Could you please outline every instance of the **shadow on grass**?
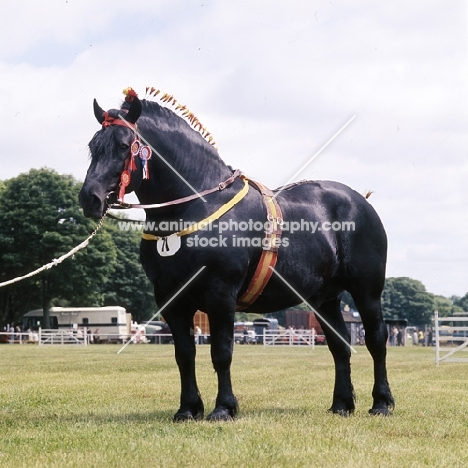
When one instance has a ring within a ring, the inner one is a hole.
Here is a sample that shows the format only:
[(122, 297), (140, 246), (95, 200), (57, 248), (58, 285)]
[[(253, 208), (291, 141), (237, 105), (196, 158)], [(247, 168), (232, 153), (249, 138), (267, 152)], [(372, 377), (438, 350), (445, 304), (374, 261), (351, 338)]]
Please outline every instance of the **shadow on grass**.
[(61, 423), (66, 425), (79, 424), (94, 424), (97, 426), (105, 425), (136, 424), (172, 423), (173, 415), (176, 411), (160, 411), (138, 412), (109, 412), (105, 413), (93, 412), (71, 412), (68, 414), (57, 414), (54, 410), (46, 413), (25, 415), (21, 417), (22, 424), (41, 425), (54, 424)]
[(242, 410), (239, 414), (239, 419), (246, 418), (253, 418), (265, 416), (272, 417), (280, 417), (297, 418), (308, 417), (316, 415), (317, 413), (322, 414), (326, 414), (326, 409), (320, 410), (308, 408), (274, 408), (262, 408), (247, 410)]

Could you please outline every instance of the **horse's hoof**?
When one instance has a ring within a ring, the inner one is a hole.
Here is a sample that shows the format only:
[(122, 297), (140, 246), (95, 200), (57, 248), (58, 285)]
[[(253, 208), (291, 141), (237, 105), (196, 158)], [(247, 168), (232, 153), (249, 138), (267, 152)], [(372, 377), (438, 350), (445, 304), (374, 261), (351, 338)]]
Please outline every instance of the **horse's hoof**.
[(376, 416), (383, 416), (388, 417), (392, 416), (392, 412), (386, 407), (382, 407), (384, 408), (372, 408), (369, 410), (369, 414)]
[(194, 415), (189, 411), (184, 411), (182, 412), (178, 412), (174, 415), (173, 420), (173, 422), (178, 422), (195, 421), (199, 421), (203, 419), (203, 412), (199, 412)]
[(350, 416), (351, 416), (352, 411), (347, 410), (343, 409), (335, 409), (331, 408), (327, 410), (327, 413), (332, 413), (342, 417), (343, 418), (347, 418)]
[(342, 417), (349, 417), (354, 411), (354, 409), (348, 410), (349, 409), (339, 408), (332, 408), (334, 407), (327, 409), (327, 412), (331, 413), (336, 414)]
[(235, 412), (222, 408), (216, 408), (212, 413), (208, 415), (206, 419), (211, 422), (224, 421), (233, 421), (235, 418)]

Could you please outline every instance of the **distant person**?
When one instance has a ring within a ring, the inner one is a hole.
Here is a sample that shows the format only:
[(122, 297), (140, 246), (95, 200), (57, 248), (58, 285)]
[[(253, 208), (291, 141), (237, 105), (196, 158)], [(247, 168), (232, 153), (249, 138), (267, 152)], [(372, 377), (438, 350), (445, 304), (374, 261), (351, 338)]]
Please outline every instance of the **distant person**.
[(429, 347), (427, 346), (431, 346), (432, 336), (430, 340), (429, 334), (430, 336), (430, 329), (427, 329), (425, 333), (425, 337), (424, 346)]
[(195, 344), (199, 345), (201, 340), (202, 331), (200, 327), (197, 325), (195, 329)]
[(418, 334), (417, 329), (415, 329), (412, 335), (413, 345), (414, 346), (418, 346)]
[(365, 345), (365, 330), (362, 326), (359, 335), (359, 344), (361, 345)]
[(16, 326), (15, 329), (15, 334), (16, 332), (15, 339), (17, 342), (21, 342), (21, 335), (22, 331), (20, 327), (18, 326)]
[(398, 328), (397, 339), (397, 346), (402, 346), (403, 344), (403, 335), (401, 327), (399, 330)]
[(420, 345), (424, 346), (424, 334), (422, 330), (420, 330), (418, 334), (418, 341)]
[(244, 327), (243, 332), (243, 339), (242, 344), (248, 344), (248, 331), (246, 327)]

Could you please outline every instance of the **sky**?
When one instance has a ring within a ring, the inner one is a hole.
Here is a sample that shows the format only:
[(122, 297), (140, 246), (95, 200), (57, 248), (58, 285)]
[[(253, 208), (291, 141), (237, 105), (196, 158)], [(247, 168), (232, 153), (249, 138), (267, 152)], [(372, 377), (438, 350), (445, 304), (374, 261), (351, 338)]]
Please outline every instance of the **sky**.
[(260, 0), (183, 0), (111, 0), (18, 0), (2, 4), (2, 27), (0, 31), (0, 75), (2, 95), (0, 118), (0, 179), (5, 180), (35, 168), (47, 167), (84, 181), (89, 160), (87, 144), (99, 127), (92, 112), (93, 97), (106, 109), (120, 106), (123, 88), (131, 86), (143, 97), (146, 86), (155, 86), (188, 106), (215, 137), (222, 160), (272, 188), (285, 183), (313, 157), (313, 161), (294, 179), (337, 180), (362, 193), (373, 190), (370, 200), (382, 219), (389, 239), (387, 277), (404, 276), (420, 280), (430, 292), (446, 296), (464, 296), (468, 291), (468, 195), (465, 184), (468, 178), (468, 99), (467, 8), (464, 0), (358, 1), (291, 0), (287, 2)]

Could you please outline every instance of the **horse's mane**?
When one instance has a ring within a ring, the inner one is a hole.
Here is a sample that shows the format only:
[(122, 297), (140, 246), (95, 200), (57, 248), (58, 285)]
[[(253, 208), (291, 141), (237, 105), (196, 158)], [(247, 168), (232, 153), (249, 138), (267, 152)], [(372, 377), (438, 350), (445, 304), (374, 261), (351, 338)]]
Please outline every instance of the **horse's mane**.
[(160, 90), (153, 87), (146, 87), (145, 99), (147, 103), (151, 103), (151, 100), (157, 100), (159, 104), (168, 109), (173, 111), (177, 116), (181, 117), (195, 130), (199, 132), (201, 136), (217, 150), (216, 143), (214, 140), (212, 135), (187, 106), (177, 101), (174, 96), (167, 93), (162, 94)]
[[(204, 155), (210, 154), (211, 167), (217, 162), (221, 162), (213, 137), (193, 113), (184, 105), (178, 102), (173, 96), (166, 93), (164, 94), (154, 88), (147, 87), (145, 97), (141, 100), (142, 106), (141, 125), (152, 127), (152, 122), (158, 122), (162, 118), (165, 123), (164, 129), (172, 131), (159, 133), (161, 139), (165, 133), (167, 138), (174, 138), (174, 131), (178, 132), (180, 136), (184, 135), (185, 139), (179, 139), (178, 142), (189, 141), (193, 144), (197, 142), (205, 147)], [(98, 131), (89, 143), (90, 156), (94, 158), (99, 158), (109, 154), (109, 149), (112, 151), (114, 143), (111, 132), (106, 132)], [(119, 118), (120, 110), (116, 109), (112, 109), (107, 112), (111, 117)], [(122, 104), (121, 109), (129, 110), (132, 101), (126, 98)], [(125, 95), (130, 92), (136, 94), (131, 88), (127, 88), (123, 91)]]

